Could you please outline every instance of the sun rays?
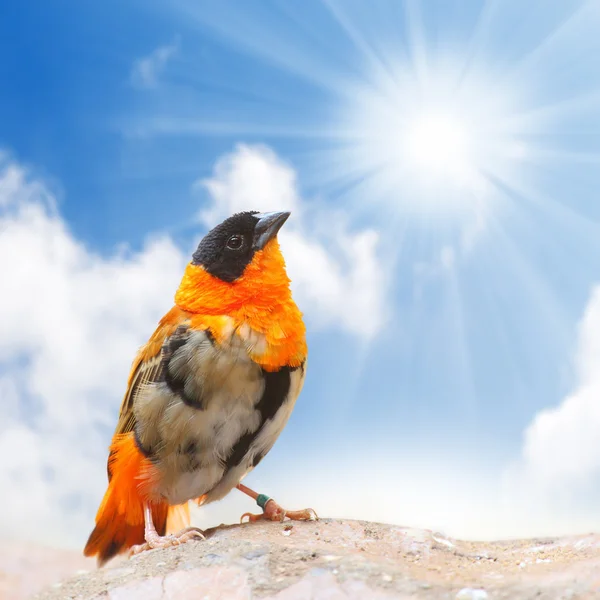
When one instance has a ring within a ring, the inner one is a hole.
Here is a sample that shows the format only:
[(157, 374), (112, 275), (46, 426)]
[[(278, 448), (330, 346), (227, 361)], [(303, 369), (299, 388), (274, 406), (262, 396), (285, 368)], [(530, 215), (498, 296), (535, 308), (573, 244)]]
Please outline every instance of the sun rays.
[(352, 147), (352, 159), (345, 164), (348, 170), (369, 173), (369, 196), (401, 211), (444, 214), (452, 218), (454, 213), (477, 214), (479, 201), (491, 190), (489, 175), (505, 178), (518, 168), (527, 146), (517, 132), (498, 126), (514, 112), (514, 92), (492, 85), (489, 75), (471, 72), (468, 77), (463, 74), (461, 60), (442, 66), (416, 69), (415, 64), (396, 65), (395, 72), (403, 74), (395, 79), (389, 77), (354, 94), (342, 113), (348, 130), (353, 132), (353, 138), (345, 143)]

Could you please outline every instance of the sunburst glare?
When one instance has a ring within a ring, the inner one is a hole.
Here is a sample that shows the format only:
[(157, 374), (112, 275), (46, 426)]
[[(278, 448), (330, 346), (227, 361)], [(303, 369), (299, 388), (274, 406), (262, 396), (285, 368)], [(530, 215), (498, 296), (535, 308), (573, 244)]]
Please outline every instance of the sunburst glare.
[[(465, 77), (458, 68), (447, 66), (437, 72), (432, 70), (412, 77), (398, 76), (395, 80), (380, 78), (374, 86), (353, 95), (344, 116), (355, 134), (350, 142), (355, 147), (348, 168), (363, 169), (368, 165), (369, 185), (374, 191), (373, 198), (383, 198), (404, 209), (452, 212), (468, 210), (493, 193), (493, 187), (489, 183), (490, 177), (505, 181), (514, 179), (528, 150), (518, 131), (502, 125), (518, 110), (515, 93), (506, 86), (503, 90), (481, 74), (471, 73)], [(400, 73), (412, 73), (415, 65), (406, 64), (397, 68)]]

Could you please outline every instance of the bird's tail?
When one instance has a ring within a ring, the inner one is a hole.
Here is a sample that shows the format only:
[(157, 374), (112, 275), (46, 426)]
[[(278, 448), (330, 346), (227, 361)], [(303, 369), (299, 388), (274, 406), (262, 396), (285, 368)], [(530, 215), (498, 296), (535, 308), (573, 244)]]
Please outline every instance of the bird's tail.
[[(99, 566), (135, 545), (144, 543), (144, 514), (143, 509), (144, 487), (147, 483), (151, 464), (142, 454), (135, 443), (133, 433), (115, 435), (111, 444), (108, 465), (109, 485), (96, 516), (96, 526), (90, 535), (84, 550), (84, 556), (97, 556)], [(169, 530), (189, 526), (190, 517), (188, 505), (170, 507), (166, 502), (153, 502), (151, 506), (154, 525), (159, 535), (163, 535)]]

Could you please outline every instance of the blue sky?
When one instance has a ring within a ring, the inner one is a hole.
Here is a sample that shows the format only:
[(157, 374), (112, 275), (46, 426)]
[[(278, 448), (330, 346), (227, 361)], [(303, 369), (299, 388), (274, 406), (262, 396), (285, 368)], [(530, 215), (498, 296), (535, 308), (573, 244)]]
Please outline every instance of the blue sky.
[[(0, 306), (0, 388), (7, 416), (0, 430), (0, 448), (22, 448), (6, 464), (3, 482), (15, 490), (0, 524), (11, 535), (30, 535), (17, 525), (28, 501), (39, 516), (31, 525), (55, 535), (47, 520), (67, 524), (76, 543), (84, 537), (103, 489), (105, 454), (131, 358), (170, 303), (190, 251), (209, 226), (236, 209), (291, 208), (294, 214), (282, 243), (309, 330), (310, 374), (293, 418), (270, 456), (248, 480), (289, 504), (307, 502), (323, 513), (442, 528), (456, 535), (478, 537), (588, 529), (600, 526), (592, 501), (600, 490), (600, 455), (595, 442), (600, 424), (600, 299), (594, 290), (600, 279), (600, 74), (598, 70), (600, 7), (594, 1), (414, 1), (198, 2), (64, 3), (35, 1), (3, 8), (0, 17), (0, 149), (0, 241), (3, 278), (10, 292)], [(248, 508), (242, 497), (207, 509), (198, 519), (232, 521)], [(33, 263), (44, 275), (24, 275)]]

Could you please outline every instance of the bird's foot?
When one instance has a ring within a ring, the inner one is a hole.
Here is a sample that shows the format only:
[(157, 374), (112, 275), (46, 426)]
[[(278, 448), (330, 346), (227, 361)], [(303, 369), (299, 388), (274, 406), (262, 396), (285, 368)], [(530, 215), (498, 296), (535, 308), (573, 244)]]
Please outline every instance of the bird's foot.
[(263, 509), (263, 514), (244, 513), (241, 518), (241, 523), (244, 523), (244, 519), (247, 517), (249, 522), (256, 522), (260, 520), (283, 521), (287, 518), (291, 520), (299, 521), (318, 520), (318, 515), (312, 508), (294, 511), (288, 511), (283, 508), (274, 500), (264, 495), (260, 494), (256, 499), (257, 504)]
[(147, 531), (145, 536), (146, 542), (132, 547), (129, 555), (132, 556), (151, 549), (166, 548), (177, 546), (185, 543), (193, 539), (205, 539), (204, 533), (199, 529), (195, 527), (188, 527), (177, 533), (161, 536), (155, 531)]

